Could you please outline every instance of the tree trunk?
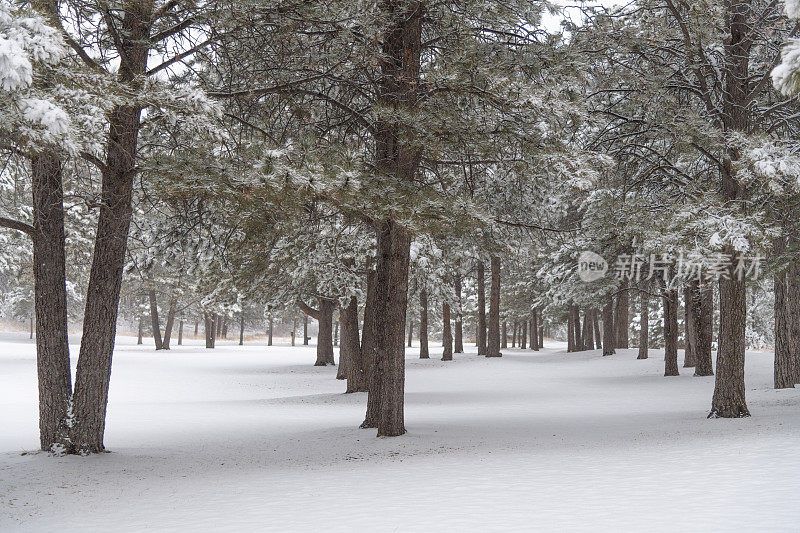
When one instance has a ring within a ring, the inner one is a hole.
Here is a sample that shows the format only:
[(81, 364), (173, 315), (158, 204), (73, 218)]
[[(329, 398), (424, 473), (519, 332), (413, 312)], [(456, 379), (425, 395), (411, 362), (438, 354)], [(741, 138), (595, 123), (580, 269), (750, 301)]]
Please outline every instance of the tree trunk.
[(165, 328), (164, 337), (162, 343), (162, 349), (166, 350), (170, 350), (170, 343), (172, 331), (174, 325), (175, 313), (176, 315), (177, 302), (175, 298), (172, 298), (169, 305), (167, 319), (165, 324)]
[(679, 298), (677, 289), (666, 289), (663, 296), (664, 306), (664, 325), (665, 347), (665, 376), (679, 376), (677, 354), (678, 326), (678, 304)]
[(204, 313), (204, 322), (205, 344), (206, 349), (212, 349), (215, 347), (216, 331), (216, 321), (215, 316), (208, 313)]
[[(750, 416), (745, 399), (744, 365), (745, 357), (746, 288), (744, 280), (734, 279), (731, 271), (731, 279), (719, 279), (720, 301), (720, 324), (716, 371), (715, 388), (709, 417), (735, 418)], [(731, 250), (727, 251), (733, 258), (733, 264), (738, 263), (738, 257)]]
[(243, 345), (244, 336), (245, 324), (245, 317), (244, 312), (243, 310), (240, 314), (240, 325), (239, 346)]
[[(787, 373), (789, 377), (795, 384), (800, 383), (800, 261), (792, 261), (786, 274), (786, 284), (784, 300), (784, 307), (786, 314), (786, 324), (788, 328), (787, 342), (788, 346), (789, 358)], [(789, 235), (789, 243), (793, 251), (800, 248), (800, 239), (794, 231)]]
[(501, 344), (501, 348), (504, 349), (508, 347), (507, 330), (507, 321), (503, 321), (502, 324)]
[(68, 337), (65, 242), (62, 175), (61, 162), (57, 155), (46, 152), (32, 157), (33, 227), (34, 296), (36, 324), (37, 371), (38, 375), (40, 446), (42, 450), (60, 453), (72, 451), (68, 423), (70, 402), (72, 395)]
[[(795, 363), (790, 348), (790, 338), (791, 332), (789, 314), (787, 303), (787, 276), (785, 272), (780, 272), (774, 276), (774, 326), (775, 336), (774, 375), (774, 388), (778, 389), (787, 388), (794, 388)], [(783, 252), (776, 243), (775, 252)], [(775, 240), (782, 243), (782, 238)]]
[(156, 350), (161, 350), (163, 347), (163, 343), (160, 330), (160, 323), (155, 290), (149, 289), (148, 293), (152, 331)]
[[(544, 329), (543, 310), (539, 308), (539, 316), (538, 320), (539, 324), (539, 330), (538, 334), (539, 340), (539, 347), (543, 349)], [(599, 335), (598, 338), (599, 340)]]
[(646, 291), (642, 290), (640, 294), (640, 328), (638, 354), (637, 359), (648, 359), (649, 337), (649, 298)]
[(490, 303), (489, 322), (487, 340), (487, 350), (486, 357), (500, 357), (500, 329), (499, 325), (500, 319), (500, 271), (501, 269), (500, 258), (496, 256), (491, 256), (491, 280)]
[(695, 299), (694, 303), (696, 318), (695, 325), (696, 329), (695, 336), (695, 376), (713, 376), (712, 348), (713, 334), (714, 302), (713, 301), (713, 286), (709, 283), (702, 283), (695, 295)]
[(512, 327), (512, 348), (515, 348), (516, 346), (517, 341), (518, 323), (517, 321), (514, 321)]
[(521, 325), (520, 338), (520, 348), (524, 350), (527, 349), (527, 339), (528, 321), (523, 320), (520, 325)]
[(454, 286), (456, 294), (458, 306), (454, 323), (454, 353), (464, 353), (463, 338), (463, 329), (462, 298), (461, 294), (462, 290), (461, 285), (461, 276), (458, 272), (455, 277)]
[(333, 339), (333, 346), (338, 346), (339, 342), (339, 326), (340, 320), (334, 320), (333, 322), (334, 326)]
[(362, 357), (364, 368), (368, 395), (366, 415), (361, 427), (368, 428), (373, 428), (377, 427), (380, 414), (380, 380), (375, 377), (377, 352), (378, 348), (376, 339), (377, 331), (376, 323), (378, 319), (375, 282), (376, 278), (376, 272), (372, 267), (369, 259), (366, 266), (367, 274), (367, 296), (365, 305), (362, 335)]
[(343, 358), (346, 362), (347, 393), (366, 392), (366, 376), (360, 343), (358, 323), (358, 303), (357, 298), (353, 296), (350, 300), (348, 306), (342, 309), (340, 313), (342, 322), (341, 331), (340, 364)]
[(442, 361), (449, 361), (453, 360), (453, 340), (450, 321), (450, 306), (447, 302), (443, 302), (443, 332), (442, 336), (443, 348), (443, 354)]
[(420, 293), (420, 329), (419, 333), (420, 343), (420, 359), (429, 359), (428, 330), (428, 309), (427, 292), (423, 289)]
[(629, 283), (627, 280), (623, 280), (620, 290), (618, 294), (614, 320), (616, 331), (615, 335), (616, 339), (616, 348), (623, 348), (627, 349), (629, 346), (628, 334), (629, 320), (629, 296), (628, 291)]
[(143, 344), (144, 321), (144, 317), (140, 315), (138, 321), (138, 334), (137, 345), (139, 345)]
[(594, 338), (593, 333), (594, 333), (592, 321), (592, 310), (588, 307), (584, 312), (584, 326), (583, 328), (584, 332), (583, 334), (584, 350), (594, 350)]
[(697, 290), (697, 282), (695, 281), (688, 284), (684, 289), (684, 312), (685, 350), (684, 367), (690, 368), (696, 366), (695, 349), (695, 330), (694, 323), (696, 319), (694, 312), (693, 304), (694, 294)]
[(538, 340), (538, 314), (536, 309), (534, 309), (532, 314), (532, 318), (530, 322), (530, 331), (531, 347), (534, 351), (538, 351), (540, 347)]
[[(343, 344), (345, 339), (342, 339), (342, 345), (339, 349), (339, 363), (337, 369), (337, 379), (342, 380), (347, 379), (347, 368), (349, 364), (348, 357), (348, 353)], [(340, 321), (344, 328), (343, 324), (345, 309), (340, 307), (339, 312), (339, 317), (338, 321), (335, 321), (334, 340), (334, 345), (337, 345), (339, 326)], [(357, 364), (357, 360), (354, 360), (352, 364)], [(344, 331), (342, 331), (342, 335), (344, 335)]]
[(297, 317), (293, 315), (293, 321), (291, 333), (291, 346), (295, 347), (296, 343), (296, 337), (297, 321)]
[(409, 320), (408, 335), (408, 341), (407, 345), (408, 347), (412, 347), (413, 334), (414, 324), (413, 320)]
[(308, 345), (309, 343), (308, 328), (308, 316), (304, 314), (303, 321), (303, 345)]
[(225, 315), (222, 317), (221, 328), (221, 332), (223, 340), (228, 338), (228, 328), (229, 322), (228, 317), (229, 316)]
[(567, 327), (567, 352), (572, 352), (576, 351), (574, 343), (574, 322), (572, 318), (572, 305), (570, 304), (568, 312)]
[(335, 300), (319, 298), (319, 309), (317, 318), (319, 326), (317, 348), (317, 358), (314, 366), (324, 366), (328, 364), (335, 364), (333, 352), (333, 316), (336, 306)]
[(183, 340), (184, 322), (182, 318), (179, 322), (178, 339), (178, 344), (180, 347), (183, 343)]
[(599, 313), (597, 309), (593, 307), (592, 312), (592, 323), (594, 332), (595, 342), (595, 349), (602, 349), (602, 336), (599, 323)]
[(479, 261), (477, 266), (478, 314), (476, 335), (476, 339), (478, 350), (478, 355), (486, 355), (487, 346), (486, 331), (487, 327), (486, 316), (485, 287), (485, 267), (483, 262)]
[(199, 323), (200, 322), (195, 322), (194, 329), (194, 336), (196, 337), (198, 335)]
[(603, 356), (615, 354), (615, 330), (613, 322), (614, 313), (613, 298), (612, 296), (608, 296), (608, 300), (602, 311), (603, 331)]
[(574, 351), (581, 351), (583, 348), (583, 340), (581, 335), (581, 331), (580, 308), (576, 305), (571, 305), (571, 314), (573, 322), (573, 345)]
[(270, 315), (268, 319), (268, 346), (272, 346), (273, 344), (273, 318), (271, 314)]
[(223, 338), (222, 332), (223, 330), (223, 316), (218, 314), (214, 314), (214, 318), (215, 338)]

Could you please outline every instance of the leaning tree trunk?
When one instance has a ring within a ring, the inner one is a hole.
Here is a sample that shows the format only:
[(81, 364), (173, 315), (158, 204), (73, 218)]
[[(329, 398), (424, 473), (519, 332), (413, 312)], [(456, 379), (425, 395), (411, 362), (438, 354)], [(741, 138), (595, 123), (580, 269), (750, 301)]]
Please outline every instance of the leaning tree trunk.
[(70, 452), (72, 447), (70, 442), (68, 422), (72, 390), (69, 355), (65, 263), (65, 240), (61, 160), (56, 154), (46, 152), (32, 157), (33, 227), (34, 296), (36, 321), (37, 373), (38, 373), (40, 446), (43, 451)]
[(649, 298), (646, 290), (642, 290), (640, 294), (640, 328), (638, 354), (637, 359), (648, 359), (649, 337)]
[(442, 361), (449, 361), (453, 360), (453, 340), (450, 322), (450, 306), (447, 302), (443, 302), (443, 332), (442, 336), (443, 348), (443, 354)]
[(161, 350), (163, 347), (163, 342), (160, 330), (160, 320), (159, 318), (157, 302), (155, 290), (151, 289), (148, 292), (150, 310), (151, 324), (156, 350)]
[(454, 323), (454, 353), (464, 353), (463, 338), (463, 319), (462, 308), (461, 285), (461, 276), (459, 272), (455, 277), (454, 286), (456, 294), (458, 306)]
[(616, 329), (615, 336), (616, 339), (615, 344), (615, 348), (623, 348), (627, 349), (629, 346), (628, 334), (629, 318), (629, 296), (628, 292), (629, 282), (625, 279), (622, 283), (617, 298), (617, 302), (615, 311), (614, 324)]
[(487, 350), (486, 357), (500, 357), (500, 325), (500, 271), (501, 267), (500, 262), (500, 258), (496, 256), (491, 256), (491, 281), (489, 322), (487, 340)]
[(697, 290), (697, 282), (695, 281), (688, 284), (684, 289), (684, 312), (685, 349), (684, 366), (690, 368), (696, 366), (695, 349), (695, 330), (694, 323), (696, 319), (694, 313), (693, 304), (694, 294)]
[(665, 289), (663, 298), (664, 304), (664, 325), (665, 347), (665, 376), (679, 376), (677, 354), (678, 326), (678, 293), (677, 289)]
[(479, 260), (477, 267), (478, 314), (476, 335), (476, 339), (478, 350), (478, 355), (486, 355), (487, 342), (486, 335), (486, 330), (487, 326), (486, 317), (485, 286), (485, 267), (483, 262)]
[(340, 313), (342, 322), (341, 331), (340, 361), (345, 360), (347, 384), (347, 393), (366, 392), (366, 376), (360, 343), (358, 325), (358, 303), (357, 298), (353, 296), (350, 300), (348, 306), (341, 309)]
[(176, 312), (177, 302), (175, 298), (172, 298), (169, 305), (167, 317), (165, 325), (164, 335), (162, 343), (162, 349), (166, 350), (170, 350), (170, 342), (171, 338), (172, 330), (174, 326), (174, 321)]
[(695, 294), (694, 303), (696, 319), (695, 324), (695, 376), (713, 376), (712, 348), (713, 334), (714, 303), (713, 298), (713, 287), (711, 283), (701, 283), (699, 289)]
[[(105, 162), (102, 173), (102, 188), (93, 258), (87, 290), (82, 334), (73, 401), (73, 413), (72, 442), (80, 453), (98, 453), (104, 450), (103, 437), (122, 276), (126, 261), (127, 240), (132, 212), (131, 200), (135, 175), (138, 135), (141, 123), (141, 106), (117, 106), (109, 113), (109, 132)], [(118, 68), (118, 81), (136, 93), (141, 88), (147, 68), (152, 14), (154, 5), (152, 1), (125, 2), (120, 27), (120, 64)]]
[(615, 331), (613, 321), (614, 311), (613, 300), (613, 296), (608, 296), (608, 300), (602, 311), (603, 331), (603, 356), (615, 354)]
[(428, 307), (427, 292), (423, 289), (420, 293), (420, 328), (419, 332), (420, 344), (420, 359), (429, 359), (428, 326)]

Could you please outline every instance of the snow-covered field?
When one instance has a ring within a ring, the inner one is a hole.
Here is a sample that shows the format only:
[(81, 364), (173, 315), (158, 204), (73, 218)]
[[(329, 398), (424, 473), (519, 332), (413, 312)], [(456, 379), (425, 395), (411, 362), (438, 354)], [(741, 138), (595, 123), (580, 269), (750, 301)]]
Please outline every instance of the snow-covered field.
[(502, 360), (456, 354), (454, 362), (416, 360), (417, 349), (408, 350), (406, 436), (377, 440), (374, 430), (360, 430), (366, 395), (343, 395), (344, 383), (335, 379), (335, 367), (313, 367), (314, 348), (221, 345), (211, 352), (195, 344), (157, 353), (148, 345), (137, 347), (134, 339), (120, 337), (112, 376), (106, 443), (111, 453), (85, 458), (29, 453), (38, 447), (34, 345), (21, 334), (0, 337), (0, 531), (205, 531), (212, 530), (338, 531), (460, 531), (521, 530), (663, 531), (800, 530), (800, 391), (771, 389), (772, 354), (749, 353), (747, 368), (748, 399), (753, 418), (738, 420), (706, 420), (714, 378), (664, 377), (661, 353), (653, 350), (648, 361), (636, 361), (634, 349), (603, 359), (596, 351), (565, 355), (563, 346), (553, 343), (540, 353), (507, 349)]

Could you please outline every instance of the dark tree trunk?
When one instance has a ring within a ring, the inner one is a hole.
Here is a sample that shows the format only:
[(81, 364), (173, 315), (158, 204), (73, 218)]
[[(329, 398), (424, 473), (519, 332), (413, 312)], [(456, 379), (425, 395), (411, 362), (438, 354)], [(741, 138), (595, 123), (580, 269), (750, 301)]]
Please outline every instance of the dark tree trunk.
[(520, 340), (520, 349), (527, 349), (527, 337), (528, 321), (521, 321)]
[(478, 355), (486, 355), (486, 351), (487, 345), (486, 340), (486, 330), (487, 326), (486, 317), (485, 286), (485, 267), (483, 262), (479, 260), (477, 267), (478, 313), (476, 336), (476, 340), (478, 349)]
[(375, 286), (376, 272), (371, 266), (371, 259), (368, 259), (366, 264), (367, 278), (367, 295), (365, 304), (361, 346), (365, 382), (368, 392), (367, 411), (362, 427), (377, 427), (380, 407), (379, 384), (374, 378), (377, 346), (376, 333), (377, 335), (376, 323), (378, 319), (377, 314), (376, 290)]
[(199, 322), (195, 322), (194, 331), (194, 336), (196, 337), (198, 334), (199, 326)]
[(315, 366), (325, 366), (329, 364), (335, 364), (333, 352), (333, 316), (336, 306), (335, 300), (319, 298), (319, 310), (316, 317), (318, 321), (319, 331), (318, 330), (317, 355)]
[(640, 294), (640, 327), (639, 340), (638, 355), (637, 359), (648, 359), (649, 337), (649, 298), (646, 291), (642, 290)]
[(695, 325), (696, 329), (695, 336), (695, 376), (709, 376), (713, 375), (712, 349), (713, 331), (714, 306), (713, 297), (713, 286), (709, 283), (703, 283), (696, 294), (694, 303), (696, 318)]
[(503, 320), (502, 327), (502, 331), (501, 348), (504, 349), (508, 347), (508, 346), (507, 340), (508, 342), (507, 334), (507, 322)]
[(240, 325), (239, 346), (243, 345), (244, 336), (245, 324), (245, 317), (244, 312), (240, 312)]
[(228, 316), (226, 315), (222, 317), (221, 330), (223, 340), (228, 338), (228, 327), (229, 323)]
[(160, 330), (160, 320), (159, 318), (157, 302), (155, 290), (152, 289), (148, 291), (148, 295), (150, 308), (151, 326), (156, 350), (161, 350), (163, 347), (163, 343)]
[(678, 328), (678, 306), (679, 298), (677, 289), (666, 289), (663, 296), (664, 308), (664, 325), (665, 347), (665, 376), (675, 376), (679, 375), (677, 354)]
[(138, 323), (138, 335), (137, 344), (139, 345), (143, 344), (144, 322), (144, 318), (143, 316), (139, 316)]
[(423, 289), (420, 293), (420, 329), (419, 333), (420, 343), (420, 359), (429, 359), (428, 330), (428, 309), (427, 292)]
[[(348, 357), (348, 353), (344, 346), (344, 338), (342, 338), (342, 345), (339, 350), (339, 363), (337, 369), (337, 379), (342, 380), (347, 379), (347, 368), (350, 363)], [(339, 312), (339, 320), (335, 321), (334, 340), (334, 345), (337, 345), (337, 340), (339, 329), (339, 323), (342, 323), (342, 328), (344, 328), (344, 314), (346, 313), (345, 308), (340, 307)], [(358, 364), (358, 360), (354, 360), (351, 364)], [(344, 331), (342, 331), (342, 336), (344, 336)]]
[(408, 347), (412, 347), (413, 334), (414, 324), (413, 320), (409, 320), (408, 335), (408, 340), (407, 345)]
[[(789, 314), (787, 303), (787, 276), (785, 272), (780, 272), (774, 276), (774, 326), (775, 336), (774, 375), (774, 388), (778, 389), (787, 388), (794, 388), (795, 364), (790, 347), (790, 338), (791, 332)], [(776, 239), (775, 253), (783, 253), (783, 238)]]
[(603, 331), (603, 356), (615, 354), (615, 330), (613, 322), (614, 313), (613, 298), (612, 296), (608, 296), (608, 300), (602, 311)]
[(334, 320), (333, 322), (334, 326), (333, 339), (333, 346), (338, 346), (339, 342), (339, 324), (340, 320)]
[[(539, 308), (539, 316), (538, 320), (539, 324), (539, 330), (538, 334), (539, 340), (539, 347), (543, 349), (544, 329), (543, 310)], [(599, 335), (598, 338), (599, 340)]]
[(308, 328), (308, 316), (304, 314), (303, 321), (303, 345), (308, 345), (309, 343)]
[(515, 348), (517, 340), (518, 322), (514, 320), (512, 328), (512, 348)]
[(581, 351), (583, 348), (583, 340), (581, 334), (581, 329), (580, 310), (577, 305), (571, 305), (571, 315), (573, 323), (573, 347), (574, 351)]
[(534, 309), (530, 323), (530, 331), (531, 347), (534, 351), (538, 351), (540, 347), (538, 341), (538, 316), (536, 310)]
[(340, 364), (343, 358), (346, 362), (347, 393), (366, 392), (367, 388), (366, 381), (366, 376), (360, 343), (358, 324), (358, 302), (356, 297), (351, 297), (348, 306), (340, 311), (342, 324), (341, 331)]
[(599, 323), (599, 313), (597, 309), (593, 307), (592, 312), (592, 324), (594, 332), (595, 344), (595, 349), (602, 349), (602, 336)]
[(629, 283), (627, 280), (623, 280), (620, 290), (618, 294), (614, 320), (616, 331), (615, 335), (616, 339), (616, 348), (629, 348), (628, 334), (629, 320), (629, 296), (628, 291)]
[(273, 318), (271, 314), (270, 315), (268, 319), (268, 346), (272, 346), (273, 344)]
[(205, 348), (211, 349), (215, 347), (216, 331), (216, 315), (212, 315), (208, 313), (204, 313), (204, 322), (205, 344)]
[(486, 357), (500, 357), (500, 324), (500, 271), (501, 269), (500, 258), (496, 256), (491, 256), (491, 280), (490, 303), (489, 322), (487, 340), (487, 350)]
[(184, 322), (182, 318), (179, 322), (178, 337), (178, 344), (180, 347), (183, 343), (183, 340)]
[(443, 332), (442, 336), (443, 350), (443, 354), (442, 361), (449, 361), (453, 360), (453, 341), (450, 322), (450, 306), (446, 301), (443, 305)]
[(462, 298), (461, 294), (462, 290), (461, 285), (461, 276), (458, 272), (455, 277), (454, 286), (458, 304), (458, 308), (455, 316), (454, 327), (454, 353), (464, 353), (463, 338), (463, 329)]
[(576, 351), (574, 343), (574, 323), (572, 317), (572, 305), (569, 306), (567, 325), (567, 352), (572, 352)]
[(36, 324), (37, 371), (38, 375), (40, 446), (42, 450), (63, 453), (72, 451), (68, 428), (69, 407), (72, 394), (68, 339), (67, 304), (65, 268), (65, 242), (62, 173), (61, 162), (57, 155), (46, 152), (32, 157), (33, 226), (34, 297)]
[(166, 350), (170, 350), (170, 343), (172, 332), (174, 325), (175, 316), (177, 308), (177, 302), (175, 298), (172, 298), (169, 305), (164, 335), (162, 343), (162, 349)]
[(214, 314), (215, 320), (214, 319), (215, 334), (215, 338), (222, 338), (223, 322), (223, 316), (218, 314)]
[(297, 317), (293, 315), (293, 321), (291, 333), (291, 346), (295, 346), (296, 344), (296, 337), (297, 321)]
[[(787, 374), (790, 380), (792, 375), (795, 384), (800, 383), (800, 262), (793, 260), (786, 274), (786, 285), (784, 301), (788, 331), (787, 339), (789, 355)], [(794, 251), (800, 248), (800, 240), (795, 232), (789, 235), (789, 243)]]
[(684, 320), (685, 342), (685, 348), (684, 367), (690, 368), (696, 366), (695, 349), (695, 333), (696, 329), (694, 325), (696, 318), (694, 314), (694, 310), (693, 303), (694, 295), (697, 291), (697, 281), (689, 283), (684, 289)]
[(583, 337), (584, 345), (584, 350), (594, 350), (594, 333), (592, 321), (592, 310), (589, 308), (587, 308), (584, 313), (584, 332)]

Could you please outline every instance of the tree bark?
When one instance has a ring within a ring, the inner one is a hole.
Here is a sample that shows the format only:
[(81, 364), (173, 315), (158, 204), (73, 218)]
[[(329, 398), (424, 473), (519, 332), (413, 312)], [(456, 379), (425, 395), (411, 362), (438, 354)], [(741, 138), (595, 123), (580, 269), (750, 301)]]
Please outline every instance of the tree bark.
[(695, 336), (695, 376), (709, 376), (713, 375), (712, 351), (714, 310), (713, 295), (713, 286), (709, 283), (702, 283), (695, 295), (694, 305), (697, 317), (695, 324), (696, 329)]
[(507, 340), (507, 322), (503, 320), (502, 324), (501, 341), (501, 348), (504, 349), (508, 347)]
[(208, 313), (204, 313), (204, 322), (205, 344), (206, 349), (212, 349), (215, 347), (216, 331), (216, 320), (214, 315)]
[[(793, 260), (790, 265), (786, 274), (785, 305), (788, 332), (787, 339), (789, 358), (787, 372), (789, 379), (796, 384), (800, 383), (800, 262)], [(793, 231), (789, 235), (789, 244), (794, 251), (800, 249), (800, 239), (797, 235), (796, 229), (792, 227)]]
[(184, 319), (180, 319), (179, 323), (178, 338), (178, 344), (180, 347), (183, 343)]
[[(785, 271), (775, 274), (774, 281), (774, 328), (775, 336), (774, 375), (774, 388), (778, 389), (787, 388), (794, 388), (795, 364), (790, 347), (790, 339), (791, 333), (789, 313), (787, 302), (787, 275)], [(778, 253), (783, 253), (783, 238), (777, 239), (774, 249)]]
[(520, 344), (520, 348), (524, 350), (527, 349), (527, 337), (528, 323), (525, 319), (521, 323), (521, 328), (520, 335), (521, 333)]
[(376, 274), (375, 270), (371, 268), (371, 263), (369, 259), (366, 266), (367, 274), (367, 296), (364, 311), (364, 317), (362, 335), (362, 357), (365, 370), (365, 375), (368, 394), (366, 415), (361, 427), (368, 428), (373, 428), (377, 427), (380, 411), (380, 382), (375, 379), (377, 351), (376, 337), (377, 333), (376, 323), (378, 318), (377, 313), (376, 290), (375, 286)]
[[(539, 347), (543, 349), (544, 329), (543, 310), (539, 308), (539, 316), (538, 320), (539, 326), (539, 330), (538, 334), (539, 340)], [(599, 335), (598, 338), (599, 340)]]
[(443, 348), (443, 354), (442, 361), (449, 361), (453, 360), (453, 340), (450, 321), (450, 306), (447, 302), (443, 302), (443, 332), (442, 336)]
[(518, 323), (517, 321), (514, 321), (512, 325), (512, 348), (515, 348), (516, 346), (517, 341)]
[(358, 300), (353, 296), (350, 300), (347, 307), (343, 308), (340, 313), (342, 322), (341, 333), (340, 362), (344, 357), (346, 368), (347, 388), (346, 393), (367, 392), (366, 376), (360, 343), (358, 323)]
[(335, 364), (333, 352), (333, 316), (336, 306), (336, 301), (320, 297), (319, 302), (319, 309), (316, 315), (319, 327), (315, 366), (325, 366), (329, 364)]
[(271, 314), (270, 315), (268, 319), (268, 346), (272, 346), (273, 344), (273, 318)]
[(454, 286), (457, 298), (458, 308), (455, 316), (454, 327), (454, 353), (464, 353), (463, 338), (463, 314), (461, 278), (461, 274), (457, 273), (455, 277)]
[(138, 321), (138, 334), (137, 345), (139, 345), (143, 344), (144, 322), (144, 317), (140, 315)]
[(420, 293), (420, 329), (419, 333), (420, 343), (420, 359), (429, 359), (428, 328), (428, 309), (427, 292), (423, 289)]
[(584, 312), (584, 332), (583, 336), (584, 346), (584, 350), (594, 350), (594, 331), (592, 321), (592, 310), (588, 307)]
[(243, 345), (244, 336), (245, 324), (245, 317), (244, 312), (243, 310), (240, 314), (240, 325), (239, 346)]
[(161, 350), (163, 347), (163, 341), (161, 336), (159, 315), (155, 290), (149, 289), (148, 294), (150, 309), (151, 324), (156, 350)]
[(615, 354), (615, 330), (613, 322), (614, 313), (613, 298), (612, 296), (608, 296), (608, 300), (602, 311), (603, 329), (603, 356)]
[(577, 350), (575, 350), (574, 337), (575, 339), (574, 330), (573, 312), (573, 307), (570, 303), (568, 310), (567, 329), (567, 352), (573, 352)]
[(583, 348), (583, 340), (581, 335), (581, 331), (580, 308), (576, 305), (572, 305), (570, 310), (573, 323), (573, 347), (574, 351), (581, 351)]
[(483, 262), (479, 260), (477, 267), (478, 313), (476, 339), (478, 350), (478, 355), (486, 355), (487, 344), (486, 333), (487, 326), (486, 317), (485, 286), (485, 267)]
[(501, 357), (500, 348), (500, 329), (499, 325), (500, 319), (500, 274), (501, 266), (499, 256), (491, 256), (491, 281), (489, 322), (487, 340), (487, 350), (486, 357)]
[(677, 355), (678, 325), (678, 289), (665, 289), (663, 297), (664, 305), (664, 325), (665, 347), (665, 376), (675, 376), (679, 375)]
[(720, 297), (720, 320), (719, 343), (717, 358), (715, 388), (709, 417), (735, 418), (749, 416), (749, 411), (746, 404), (744, 374), (746, 306), (746, 289), (744, 280), (732, 279), (719, 279)]
[(60, 453), (73, 451), (69, 433), (69, 408), (72, 395), (68, 337), (65, 242), (62, 176), (61, 161), (57, 155), (47, 152), (32, 157), (33, 227), (34, 296), (36, 324), (37, 371), (38, 375), (40, 446), (42, 450)]
[(638, 355), (637, 359), (648, 359), (649, 337), (649, 298), (646, 291), (642, 290), (640, 294), (640, 327), (639, 340)]
[(629, 346), (628, 334), (629, 320), (629, 296), (628, 292), (629, 282), (624, 279), (617, 297), (617, 303), (615, 311), (614, 323), (616, 330), (616, 348), (623, 348), (627, 349)]
[(308, 316), (304, 314), (303, 321), (303, 345), (308, 345), (309, 343), (308, 328)]
[[(342, 337), (342, 345), (339, 349), (339, 363), (337, 369), (337, 379), (342, 380), (347, 380), (347, 368), (350, 363), (348, 359), (348, 353), (344, 346), (344, 340)], [(334, 345), (338, 344), (337, 340), (339, 329), (339, 323), (343, 324), (345, 309), (340, 306), (339, 313), (339, 317), (338, 321), (335, 321), (334, 340)], [(357, 364), (357, 361), (353, 360), (352, 364)], [(342, 331), (342, 335), (344, 335), (344, 331)]]
[(174, 321), (177, 308), (177, 300), (173, 297), (170, 301), (165, 327), (164, 335), (162, 343), (162, 349), (166, 350), (170, 350), (170, 342), (171, 338), (172, 330), (174, 326)]
[(697, 281), (687, 284), (684, 290), (684, 312), (685, 350), (684, 367), (691, 368), (696, 365), (695, 350), (695, 330), (694, 323), (696, 319), (694, 312), (693, 304), (694, 294), (697, 290)]
[(592, 308), (592, 324), (594, 332), (595, 344), (595, 349), (602, 349), (602, 336), (600, 327), (599, 322), (599, 312), (596, 308)]
[(413, 320), (409, 320), (408, 335), (408, 341), (407, 345), (408, 347), (412, 347), (413, 334), (414, 324)]

